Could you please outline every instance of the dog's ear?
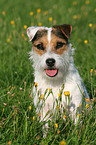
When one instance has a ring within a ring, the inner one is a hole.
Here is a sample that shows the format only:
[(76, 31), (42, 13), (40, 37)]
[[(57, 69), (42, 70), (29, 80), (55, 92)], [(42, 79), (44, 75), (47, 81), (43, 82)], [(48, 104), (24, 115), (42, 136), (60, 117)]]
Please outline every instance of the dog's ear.
[(69, 40), (72, 30), (72, 26), (67, 24), (62, 24), (64, 25), (57, 25), (52, 27), (55, 28), (56, 28), (62, 31), (62, 32)]
[(40, 28), (38, 27), (33, 26), (28, 28), (27, 29), (27, 34), (29, 38), (29, 39), (31, 42), (34, 37), (36, 33)]
[(27, 29), (27, 34), (29, 38), (30, 41), (32, 41), (32, 40), (36, 34), (38, 30), (44, 30), (42, 29), (48, 30), (48, 28), (46, 27), (41, 27), (33, 26), (28, 28)]

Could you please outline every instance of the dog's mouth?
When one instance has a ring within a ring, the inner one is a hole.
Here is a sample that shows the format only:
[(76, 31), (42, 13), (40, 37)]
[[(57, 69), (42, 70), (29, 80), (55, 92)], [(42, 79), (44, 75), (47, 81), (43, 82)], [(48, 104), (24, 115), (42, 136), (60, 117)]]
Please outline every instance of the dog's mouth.
[(47, 69), (45, 70), (47, 75), (50, 77), (55, 77), (58, 73), (58, 69)]

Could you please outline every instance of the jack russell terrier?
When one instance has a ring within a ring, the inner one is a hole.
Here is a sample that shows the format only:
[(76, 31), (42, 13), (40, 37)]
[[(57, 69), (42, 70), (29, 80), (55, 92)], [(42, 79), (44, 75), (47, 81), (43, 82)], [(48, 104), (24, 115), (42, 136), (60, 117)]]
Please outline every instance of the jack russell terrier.
[[(71, 25), (63, 24), (65, 25), (61, 25), (50, 27), (51, 28), (45, 27), (37, 27), (33, 26), (28, 28), (27, 30), (27, 34), (29, 38), (29, 39), (32, 43), (32, 50), (30, 53), (30, 59), (32, 59), (33, 63), (34, 71), (35, 81), (38, 85), (37, 89), (39, 92), (39, 96), (37, 92), (37, 96), (36, 94), (36, 87), (34, 87), (33, 91), (35, 96), (34, 99), (34, 103), (38, 111), (40, 112), (40, 107), (42, 107), (41, 120), (43, 120), (46, 115), (46, 113), (50, 110), (50, 115), (53, 111), (53, 114), (56, 107), (56, 100), (58, 100), (58, 94), (60, 95), (61, 91), (62, 93), (62, 104), (65, 108), (66, 104), (66, 90), (68, 92), (67, 96), (70, 97), (70, 101), (69, 108), (73, 115), (73, 117), (76, 112), (76, 110), (81, 102), (81, 106), (82, 104), (82, 99), (84, 95), (87, 98), (89, 98), (88, 94), (86, 90), (82, 80), (74, 64), (73, 58), (72, 55), (72, 50), (71, 45), (69, 42), (70, 36), (72, 31), (72, 27)], [(44, 92), (49, 88), (51, 88), (52, 92), (48, 94)], [(41, 97), (42, 95), (41, 100), (43, 100), (43, 104), (42, 106), (42, 101), (40, 101), (40, 95)], [(54, 109), (53, 107), (54, 101), (55, 102)], [(45, 97), (45, 99), (42, 98)], [(63, 85), (63, 90), (62, 88)]]

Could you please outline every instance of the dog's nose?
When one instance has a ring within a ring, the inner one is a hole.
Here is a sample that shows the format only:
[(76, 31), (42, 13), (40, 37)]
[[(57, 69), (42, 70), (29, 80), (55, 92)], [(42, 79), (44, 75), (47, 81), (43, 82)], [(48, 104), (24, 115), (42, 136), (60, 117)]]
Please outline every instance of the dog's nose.
[(50, 67), (53, 67), (55, 63), (55, 59), (51, 58), (50, 58), (46, 60), (46, 64)]

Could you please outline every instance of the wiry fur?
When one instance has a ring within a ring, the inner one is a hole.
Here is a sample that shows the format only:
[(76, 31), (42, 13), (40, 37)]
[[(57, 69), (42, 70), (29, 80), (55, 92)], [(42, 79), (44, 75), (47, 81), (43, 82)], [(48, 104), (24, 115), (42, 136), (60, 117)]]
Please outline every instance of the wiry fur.
[[(73, 58), (72, 55), (72, 51), (71, 44), (68, 44), (68, 49), (65, 51), (64, 51), (62, 55), (57, 54), (51, 51), (50, 46), (50, 44), (47, 51), (47, 52), (42, 55), (41, 56), (35, 53), (34, 53), (33, 49), (30, 53), (30, 58), (33, 62), (34, 71), (35, 81), (36, 82), (38, 83), (38, 89), (42, 95), (43, 94), (47, 88), (51, 88), (54, 95), (55, 100), (58, 99), (58, 93), (59, 93), (62, 86), (64, 83), (64, 88), (62, 98), (62, 102), (63, 106), (65, 103), (65, 99), (64, 92), (69, 90), (71, 99), (70, 106), (70, 110), (73, 112), (74, 109), (76, 112), (76, 108), (78, 107), (82, 100), (83, 93), (85, 94), (86, 98), (90, 98), (89, 97), (86, 90), (81, 78), (74, 64)], [(55, 77), (50, 78), (50, 77), (46, 75), (45, 70), (48, 66), (47, 67), (46, 61), (48, 58), (52, 58), (55, 59), (56, 63), (55, 62), (55, 67), (59, 69), (59, 72), (57, 76)], [(46, 99), (45, 106), (43, 106), (43, 110), (42, 119), (43, 119), (49, 109), (51, 110), (53, 107), (53, 102), (54, 100), (52, 94), (50, 94), (50, 96)], [(52, 28), (41, 27), (39, 28), (34, 27), (33, 26), (31, 30), (31, 27), (28, 30), (31, 34), (28, 33), (29, 36), (30, 34), (29, 38), (32, 38), (32, 34), (34, 38), (34, 36), (38, 30), (43, 29), (47, 29), (49, 33), (51, 32)], [(36, 106), (39, 100), (38, 96), (37, 95), (34, 99), (34, 102), (35, 106)], [(34, 34), (33, 35), (32, 29), (35, 30), (33, 29), (35, 28), (36, 30)], [(48, 34), (48, 36), (49, 42), (51, 38)]]

